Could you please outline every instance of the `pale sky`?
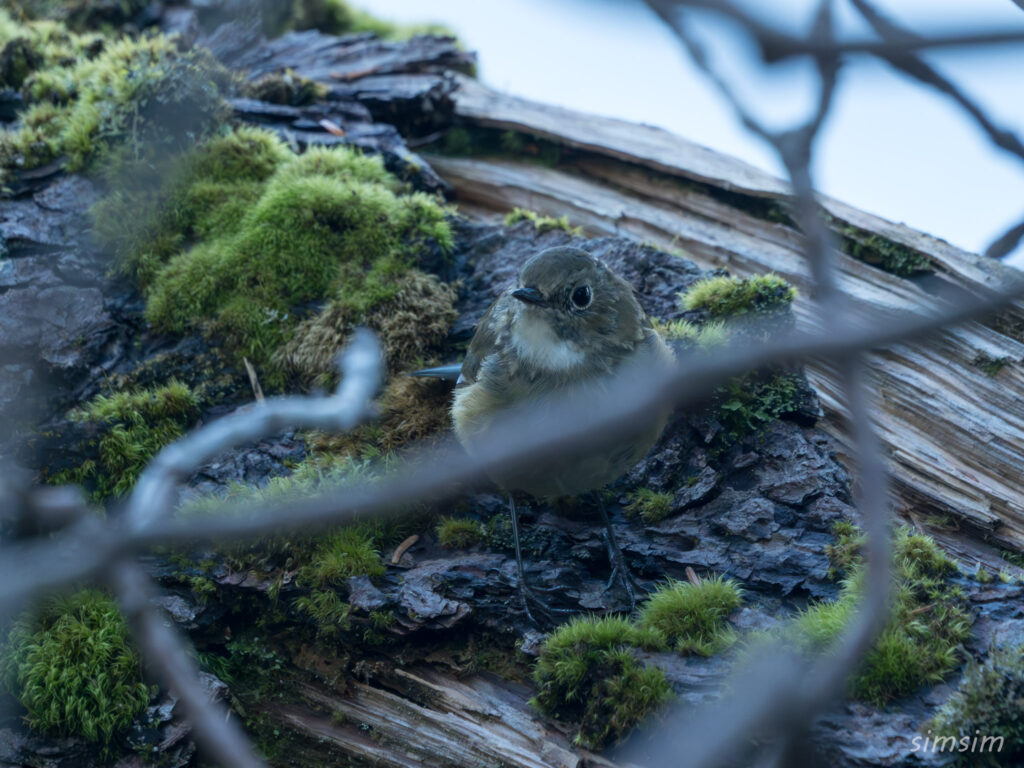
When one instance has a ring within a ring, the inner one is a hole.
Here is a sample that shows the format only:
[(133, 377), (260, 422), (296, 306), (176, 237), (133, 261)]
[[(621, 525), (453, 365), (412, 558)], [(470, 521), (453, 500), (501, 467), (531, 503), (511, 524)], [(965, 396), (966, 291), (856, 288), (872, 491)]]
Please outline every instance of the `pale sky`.
[[(771, 150), (743, 130), (719, 96), (703, 79), (662, 24), (637, 0), (430, 0), (356, 0), (359, 5), (381, 17), (403, 22), (434, 21), (450, 26), (479, 57), (479, 78), (490, 86), (528, 98), (588, 112), (656, 125), (780, 175), (781, 169)], [(989, 145), (979, 129), (948, 100), (879, 64), (860, 59), (845, 71), (835, 107), (819, 141), (814, 173), (817, 187), (829, 195), (892, 220), (901, 221), (973, 251), (983, 251), (992, 239), (1024, 216), (1024, 164)], [(929, 61), (975, 97), (1003, 127), (1024, 134), (1024, 46), (1005, 46), (983, 53), (930, 53)], [(803, 113), (813, 93), (810, 72), (794, 64), (768, 77), (750, 62), (750, 50), (723, 24), (707, 27), (717, 42), (716, 52), (731, 77), (772, 126), (781, 126)], [(920, 32), (1024, 28), (1024, 12), (1010, 0), (876, 0), (875, 6)], [(778, 24), (784, 21), (794, 31), (805, 28), (813, 0), (748, 0), (740, 3)], [(867, 33), (845, 0), (837, 0), (837, 16), (851, 34)], [(1019, 249), (1011, 261), (1024, 268), (1024, 249)]]

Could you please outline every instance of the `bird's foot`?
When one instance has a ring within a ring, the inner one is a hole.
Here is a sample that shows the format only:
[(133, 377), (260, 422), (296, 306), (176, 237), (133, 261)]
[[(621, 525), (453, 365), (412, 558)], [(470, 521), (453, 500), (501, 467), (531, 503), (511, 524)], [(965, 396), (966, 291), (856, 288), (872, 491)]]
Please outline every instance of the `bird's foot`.
[(609, 579), (604, 588), (603, 593), (610, 591), (617, 582), (621, 584), (627, 595), (630, 603), (630, 612), (634, 612), (637, 606), (638, 598), (646, 595), (649, 591), (634, 578), (619, 547), (610, 538), (606, 532), (605, 537), (610, 562), (612, 566), (612, 571)]
[(553, 627), (565, 619), (557, 618), (571, 616), (574, 612), (570, 609), (552, 607), (523, 582), (520, 582), (520, 593), (528, 619), (539, 629), (544, 629)]

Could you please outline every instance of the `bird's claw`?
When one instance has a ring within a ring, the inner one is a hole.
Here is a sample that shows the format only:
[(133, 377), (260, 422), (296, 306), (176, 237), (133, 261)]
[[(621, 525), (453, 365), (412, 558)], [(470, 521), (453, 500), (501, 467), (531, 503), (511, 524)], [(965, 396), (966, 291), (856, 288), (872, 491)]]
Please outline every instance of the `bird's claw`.
[[(548, 605), (530, 588), (524, 582), (520, 582), (520, 593), (523, 599), (524, 608), (528, 619), (540, 629), (553, 626), (559, 623), (555, 616), (568, 616), (574, 613), (571, 609), (555, 608)], [(538, 621), (539, 616), (543, 621)]]

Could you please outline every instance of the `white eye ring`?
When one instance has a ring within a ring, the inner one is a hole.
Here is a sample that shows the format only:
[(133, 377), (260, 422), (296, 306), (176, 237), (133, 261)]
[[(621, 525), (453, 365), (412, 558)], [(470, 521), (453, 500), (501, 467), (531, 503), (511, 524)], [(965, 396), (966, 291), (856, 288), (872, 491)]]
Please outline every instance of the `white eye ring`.
[(585, 309), (590, 306), (593, 300), (593, 294), (589, 285), (582, 285), (575, 288), (570, 295), (570, 300), (572, 304), (576, 309), (581, 310)]

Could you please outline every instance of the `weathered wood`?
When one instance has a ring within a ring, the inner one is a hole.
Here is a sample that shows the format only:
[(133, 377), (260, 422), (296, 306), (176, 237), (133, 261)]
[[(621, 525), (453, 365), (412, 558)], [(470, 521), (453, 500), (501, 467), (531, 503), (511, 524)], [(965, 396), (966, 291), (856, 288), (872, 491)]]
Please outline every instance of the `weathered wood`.
[[(454, 96), (456, 115), (470, 125), (519, 131), (574, 148), (573, 154), (553, 168), (501, 158), (429, 156), (432, 166), (457, 189), (460, 200), (482, 210), (503, 211), (518, 206), (557, 216), (564, 215), (593, 235), (623, 235), (682, 250), (702, 267), (725, 267), (739, 276), (774, 271), (802, 289), (796, 310), (805, 324), (811, 323), (810, 279), (797, 230), (758, 214), (757, 201), (786, 201), (786, 183), (738, 161), (653, 128), (547, 106), (491, 91), (475, 82), (463, 81)], [(1024, 413), (1019, 404), (1024, 385), (1024, 343), (998, 330), (1006, 325), (975, 322), (941, 332), (925, 343), (892, 347), (869, 356), (870, 383), (876, 394), (876, 421), (895, 479), (900, 511), (909, 516), (952, 515), (1004, 545), (1024, 548)], [(958, 298), (1005, 285), (1017, 272), (1000, 263), (964, 251), (938, 239), (824, 197), (822, 201), (839, 233), (851, 226), (905, 246), (929, 258), (935, 273), (924, 280), (899, 277), (838, 252), (841, 286), (867, 314), (883, 309), (934, 313)], [(824, 427), (847, 445), (846, 411), (829, 365), (815, 361), (808, 371), (828, 416)], [(986, 375), (979, 364), (987, 359), (1005, 363), (995, 375)], [(740, 193), (727, 201), (711, 192)], [(1007, 316), (1019, 323), (1020, 306)], [(749, 196), (750, 208), (744, 208), (742, 195)]]
[(583, 750), (571, 748), (566, 736), (545, 726), (529, 708), (530, 688), (483, 675), (475, 675), (460, 679), (430, 667), (396, 668), (384, 683), (349, 683), (342, 693), (320, 684), (303, 684), (297, 692), (303, 703), (271, 704), (266, 710), (288, 727), (311, 738), (334, 744), (350, 757), (387, 768), (430, 768), (441, 765), (501, 765), (510, 768), (581, 768), (585, 766), (614, 766), (611, 762)]

